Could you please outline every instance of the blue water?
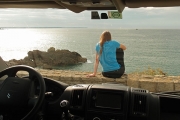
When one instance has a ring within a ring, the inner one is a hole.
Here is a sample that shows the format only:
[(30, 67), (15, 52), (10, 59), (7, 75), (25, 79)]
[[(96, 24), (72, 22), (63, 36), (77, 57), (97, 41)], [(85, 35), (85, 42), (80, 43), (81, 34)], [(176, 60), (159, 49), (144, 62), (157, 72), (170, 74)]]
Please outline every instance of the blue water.
[[(99, 40), (100, 34), (105, 30), (103, 29), (76, 28), (22, 28), (10, 29), (6, 29), (0, 30), (0, 55), (4, 60), (17, 59), (22, 59), (26, 56), (28, 51), (34, 50), (38, 50), (47, 51), (48, 48), (53, 47), (57, 49), (66, 49), (80, 53), (84, 57), (88, 59), (87, 63), (80, 64), (72, 66), (64, 67), (57, 67), (57, 69), (75, 70), (82, 71), (93, 71), (93, 67), (95, 55), (95, 45)], [(112, 39), (116, 40), (125, 45), (126, 45), (127, 49), (125, 52), (125, 59), (126, 73), (130, 73), (134, 71), (148, 69), (146, 68), (150, 67), (154, 69), (160, 68), (169, 75), (180, 75), (180, 46), (179, 48), (180, 42), (180, 30), (173, 30), (143, 29), (108, 29), (112, 34)], [(101, 66), (99, 66), (98, 71), (101, 71)]]

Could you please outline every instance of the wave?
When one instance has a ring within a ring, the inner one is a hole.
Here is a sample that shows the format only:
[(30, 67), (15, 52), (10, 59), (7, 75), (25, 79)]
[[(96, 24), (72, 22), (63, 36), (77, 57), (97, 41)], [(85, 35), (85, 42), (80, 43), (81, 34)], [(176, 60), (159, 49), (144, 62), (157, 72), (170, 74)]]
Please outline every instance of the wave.
[(94, 63), (90, 60), (87, 60), (87, 63)]

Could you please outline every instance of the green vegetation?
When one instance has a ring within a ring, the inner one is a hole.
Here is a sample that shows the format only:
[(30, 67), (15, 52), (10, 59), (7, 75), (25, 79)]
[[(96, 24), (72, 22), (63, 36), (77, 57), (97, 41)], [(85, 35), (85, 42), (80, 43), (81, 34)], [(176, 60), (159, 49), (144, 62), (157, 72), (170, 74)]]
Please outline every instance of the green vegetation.
[(152, 76), (157, 75), (167, 75), (167, 73), (166, 73), (159, 68), (155, 69), (153, 69), (149, 67), (148, 68), (148, 69), (141, 71), (138, 70), (132, 73), (132, 74), (145, 75), (154, 75)]

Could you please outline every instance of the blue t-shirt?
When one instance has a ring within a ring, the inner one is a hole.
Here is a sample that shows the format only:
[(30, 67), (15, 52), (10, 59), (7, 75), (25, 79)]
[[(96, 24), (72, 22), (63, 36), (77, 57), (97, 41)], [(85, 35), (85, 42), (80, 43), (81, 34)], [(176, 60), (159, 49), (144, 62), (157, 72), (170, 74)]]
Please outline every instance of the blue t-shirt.
[[(111, 40), (110, 41), (106, 41), (103, 45), (103, 48), (102, 53), (99, 57), (99, 60), (102, 66), (103, 70), (103, 72), (106, 72), (116, 70), (120, 68), (121, 67), (120, 64), (118, 64), (116, 57), (116, 49), (120, 47), (120, 43), (116, 42), (118, 41)], [(100, 49), (101, 47), (99, 43), (97, 43), (96, 46), (96, 51), (99, 55), (100, 53)]]

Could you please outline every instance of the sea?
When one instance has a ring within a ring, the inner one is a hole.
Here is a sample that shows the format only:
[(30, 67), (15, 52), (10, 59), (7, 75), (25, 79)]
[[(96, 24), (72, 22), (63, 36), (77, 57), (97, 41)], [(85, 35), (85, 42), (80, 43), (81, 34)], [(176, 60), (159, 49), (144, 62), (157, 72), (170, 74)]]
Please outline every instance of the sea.
[[(87, 63), (80, 63), (76, 65), (63, 67), (58, 66), (54, 69), (66, 70), (83, 71), (92, 72), (93, 70), (95, 59), (95, 45), (99, 40), (101, 33), (105, 30), (109, 30), (112, 35), (112, 39), (118, 41), (126, 46), (127, 48), (124, 53), (125, 71), (128, 74), (137, 71), (141, 71), (145, 70), (149, 68), (156, 69), (160, 69), (169, 75), (173, 75), (175, 76), (180, 75), (180, 29), (108, 29), (86, 28), (2, 28), (0, 31), (0, 56), (6, 61), (13, 59), (22, 59), (27, 56), (28, 51), (36, 50), (47, 51), (50, 47), (54, 47), (56, 49), (66, 49), (72, 51), (78, 52), (81, 56), (87, 58)], [(97, 71), (101, 72), (102, 68), (100, 64)]]

